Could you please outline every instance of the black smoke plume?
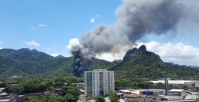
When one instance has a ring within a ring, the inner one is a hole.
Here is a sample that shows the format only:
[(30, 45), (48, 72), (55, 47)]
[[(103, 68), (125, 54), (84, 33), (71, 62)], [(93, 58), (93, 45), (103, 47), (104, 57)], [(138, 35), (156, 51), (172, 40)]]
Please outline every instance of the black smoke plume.
[[(72, 48), (71, 51), (74, 57), (75, 56), (73, 69), (74, 69), (75, 76), (79, 76), (79, 70), (80, 68), (83, 72), (82, 66), (86, 67), (91, 58), (96, 54), (100, 54), (110, 52), (115, 53), (119, 52), (122, 48), (124, 46), (131, 46), (136, 43), (135, 42), (143, 37), (148, 34), (154, 34), (158, 35), (167, 34), (167, 32), (171, 31), (173, 32), (177, 32), (178, 27), (181, 26), (182, 27), (183, 22), (186, 21), (198, 22), (199, 18), (199, 16), (195, 17), (195, 13), (191, 13), (191, 8), (186, 7), (186, 2), (184, 3), (179, 0), (127, 0), (123, 0), (123, 4), (118, 8), (117, 7), (116, 14), (117, 20), (114, 24), (110, 25), (102, 24), (95, 28), (82, 35), (80, 40), (79, 41), (81, 45), (82, 46), (77, 46)], [(194, 3), (195, 0), (186, 0)], [(78, 62), (85, 62), (83, 61), (88, 62), (86, 63), (81, 64)]]
[(74, 57), (74, 62), (72, 66), (73, 68), (73, 76), (80, 77), (82, 72), (86, 70), (87, 70), (87, 68), (90, 64), (90, 60), (91, 60), (94, 55), (95, 57), (95, 54), (92, 50), (87, 48), (88, 47), (83, 47), (79, 45), (74, 45), (76, 46), (72, 46), (71, 51), (71, 53)]

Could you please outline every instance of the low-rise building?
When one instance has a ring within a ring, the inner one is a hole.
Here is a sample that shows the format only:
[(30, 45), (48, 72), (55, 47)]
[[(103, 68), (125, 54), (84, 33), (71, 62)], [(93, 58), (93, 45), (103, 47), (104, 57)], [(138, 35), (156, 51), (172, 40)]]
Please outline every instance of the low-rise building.
[[(194, 83), (195, 85), (195, 83), (199, 81), (191, 80), (168, 80), (168, 84), (170, 84), (174, 86), (176, 86), (180, 88), (188, 87), (192, 87)], [(158, 80), (156, 81), (149, 81), (152, 82), (154, 84), (161, 83), (165, 84), (165, 80)]]
[(26, 98), (25, 95), (18, 95), (17, 102), (24, 102)]
[(0, 102), (11, 102), (11, 99), (0, 99)]
[(58, 94), (61, 90), (61, 88), (56, 88), (54, 91), (55, 94)]
[(133, 92), (129, 90), (119, 90), (118, 93), (129, 94), (131, 94)]
[[(165, 89), (131, 89), (127, 90), (119, 90), (118, 93), (128, 94), (145, 94), (147, 92), (152, 92), (156, 94), (157, 95), (164, 95), (165, 93)], [(143, 93), (143, 92), (144, 92), (145, 93)]]
[(194, 83), (196, 84), (194, 85), (195, 87), (194, 86), (194, 91), (199, 92), (199, 81)]
[(11, 76), (7, 77), (7, 79), (21, 79), (23, 77), (21, 76)]
[(51, 92), (44, 92), (44, 96), (48, 96), (51, 95)]
[(168, 91), (167, 92), (167, 96), (173, 96), (170, 98), (173, 98), (173, 100), (182, 99), (184, 99), (186, 94), (185, 90), (183, 89), (172, 89)]
[(4, 99), (9, 95), (7, 93), (0, 93), (0, 99)]
[(122, 96), (120, 97), (125, 98), (136, 99), (140, 100), (141, 98), (141, 100), (146, 98), (152, 100), (157, 100), (155, 101), (164, 99), (167, 100), (181, 100), (185, 98), (185, 90), (183, 89), (172, 89), (168, 91), (167, 92), (167, 96), (165, 96), (165, 89), (129, 89), (127, 90), (119, 90), (118, 93), (119, 96), (122, 92)]
[(5, 88), (0, 88), (0, 93), (2, 93)]

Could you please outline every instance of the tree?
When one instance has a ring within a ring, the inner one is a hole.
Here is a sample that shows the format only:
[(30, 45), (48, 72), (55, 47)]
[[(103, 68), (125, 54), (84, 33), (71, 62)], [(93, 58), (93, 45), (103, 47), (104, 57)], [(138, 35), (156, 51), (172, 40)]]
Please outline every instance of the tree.
[(81, 94), (81, 91), (76, 87), (70, 86), (66, 86), (62, 88), (59, 94), (59, 95), (64, 96), (67, 94), (73, 95), (72, 96), (76, 99), (78, 99), (80, 94)]
[[(50, 96), (46, 96), (38, 98), (37, 98), (30, 100), (29, 100), (25, 102), (65, 102), (65, 98), (60, 96), (52, 95)], [(70, 102), (70, 101), (66, 101), (69, 102)], [(71, 101), (71, 102), (72, 102), (73, 101)]]
[(96, 102), (105, 102), (105, 99), (102, 97), (96, 97)]
[(65, 97), (66, 102), (77, 102), (78, 100), (78, 98), (76, 98), (72, 95), (70, 94), (66, 94)]
[(8, 93), (22, 94), (23, 90), (24, 92), (24, 87), (21, 85), (13, 86), (15, 85), (8, 85), (5, 89), (4, 91)]
[(162, 83), (157, 83), (153, 86), (157, 89), (164, 89), (165, 87), (166, 86)]
[(119, 99), (116, 93), (114, 93), (111, 91), (110, 90), (109, 94), (108, 94), (111, 102), (118, 102)]
[(48, 89), (49, 91), (53, 91), (54, 89), (53, 85), (52, 87), (51, 85)]

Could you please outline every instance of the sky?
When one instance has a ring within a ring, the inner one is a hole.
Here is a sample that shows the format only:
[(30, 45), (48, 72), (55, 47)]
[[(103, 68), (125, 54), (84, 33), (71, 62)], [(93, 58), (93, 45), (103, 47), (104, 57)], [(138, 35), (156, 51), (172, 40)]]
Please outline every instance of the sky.
[[(113, 24), (117, 19), (115, 12), (118, 7), (122, 4), (122, 0), (70, 0), (71, 1), (63, 0), (0, 0), (0, 49), (8, 48), (15, 49), (25, 48), (36, 49), (51, 55), (56, 55), (71, 56), (69, 51), (72, 44), (78, 43), (78, 39), (82, 36), (81, 35), (103, 23), (109, 25)], [(138, 47), (142, 44), (147, 45), (148, 50), (160, 55), (163, 60), (167, 62), (173, 62), (178, 64), (199, 66), (199, 42), (198, 44), (199, 33), (198, 26), (196, 26), (196, 29), (192, 29), (191, 27), (189, 31), (184, 31), (178, 32), (179, 34), (175, 36), (163, 35), (159, 36), (151, 34), (144, 37), (138, 41)], [(125, 51), (114, 55), (110, 53), (99, 55), (98, 54), (97, 58), (104, 59), (110, 61), (117, 59), (121, 59), (125, 53)]]
[(68, 56), (69, 52), (66, 48), (67, 44), (69, 44), (69, 40), (72, 38), (76, 38), (80, 37), (80, 35), (88, 30), (93, 28), (101, 23), (105, 23), (109, 24), (113, 23), (116, 19), (114, 13), (115, 9), (120, 5), (122, 1), (111, 0), (108, 2), (114, 2), (113, 4), (105, 3), (107, 1), (103, 0), (96, 1), (90, 0), (85, 1), (75, 0), (70, 1), (62, 0), (19, 0), (15, 1), (9, 0), (0, 0), (0, 10), (1, 14), (0, 19), (0, 39), (1, 43), (0, 47), (5, 48), (19, 49), (26, 47), (32, 49), (38, 49), (39, 51), (43, 51), (49, 54), (60, 54)]

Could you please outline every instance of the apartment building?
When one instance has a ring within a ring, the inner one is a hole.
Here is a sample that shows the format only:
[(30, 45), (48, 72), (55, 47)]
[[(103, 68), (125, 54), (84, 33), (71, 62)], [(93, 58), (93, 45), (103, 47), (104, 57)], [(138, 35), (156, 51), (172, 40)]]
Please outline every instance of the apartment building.
[(99, 97), (100, 96), (104, 96), (108, 95), (109, 91), (113, 91), (114, 93), (115, 89), (114, 72), (115, 71), (108, 71), (105, 69), (95, 69), (92, 71), (85, 71), (84, 74), (85, 81), (84, 82), (84, 88), (85, 94), (89, 96), (91, 98)]

